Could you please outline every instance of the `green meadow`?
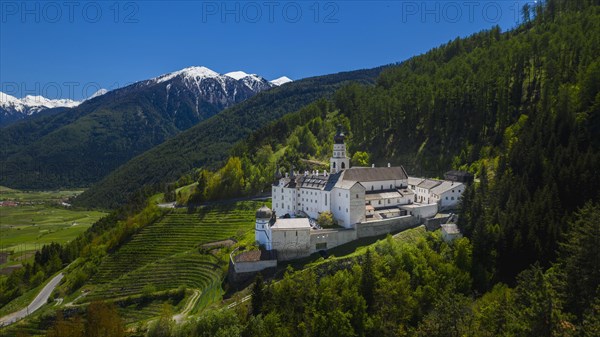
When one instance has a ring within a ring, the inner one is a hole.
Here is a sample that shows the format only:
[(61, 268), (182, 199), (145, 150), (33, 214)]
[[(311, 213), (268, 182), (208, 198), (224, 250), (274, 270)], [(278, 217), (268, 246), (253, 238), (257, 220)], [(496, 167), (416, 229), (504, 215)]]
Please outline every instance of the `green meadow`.
[(70, 241), (83, 232), (106, 213), (94, 211), (72, 209), (60, 206), (60, 201), (77, 194), (81, 191), (59, 191), (43, 192), (37, 191), (33, 192), (19, 191), (2, 187), (0, 187), (0, 200), (19, 201), (19, 206), (0, 207), (0, 250), (11, 253), (9, 264), (17, 263), (26, 258), (46, 244), (54, 242), (63, 244)]

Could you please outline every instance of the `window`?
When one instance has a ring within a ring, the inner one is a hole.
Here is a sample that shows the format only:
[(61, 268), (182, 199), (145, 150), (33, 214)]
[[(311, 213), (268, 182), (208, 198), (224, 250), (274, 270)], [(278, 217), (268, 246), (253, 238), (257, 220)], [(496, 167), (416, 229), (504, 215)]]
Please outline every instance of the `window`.
[(447, 200), (448, 200), (448, 197), (444, 198)]
[(327, 206), (327, 195), (325, 195), (325, 206)]
[(283, 194), (284, 191), (282, 187), (281, 191)]
[(295, 234), (297, 238), (298, 235), (298, 231), (297, 230)]
[(348, 213), (348, 208), (346, 208), (346, 213)]
[(392, 203), (391, 202), (390, 198), (389, 200), (388, 198), (388, 204)]
[(339, 210), (341, 211), (341, 206), (339, 206)]
[(383, 185), (381, 185), (381, 190), (383, 190)]
[(372, 184), (371, 189), (372, 192), (374, 190), (374, 186)]
[(345, 164), (343, 161), (341, 164), (341, 168), (344, 169), (345, 169)]
[(336, 163), (335, 162), (332, 163), (333, 165), (334, 170), (336, 167)]
[(393, 189), (393, 185), (391, 183), (390, 185), (390, 189)]
[(275, 207), (278, 208), (278, 203), (276, 203)]
[(339, 191), (338, 196), (341, 197), (341, 192), (340, 193)]
[(357, 193), (356, 196), (357, 200), (359, 197), (359, 195)]
[(451, 200), (454, 200), (454, 197), (451, 197)]
[(381, 200), (378, 200), (378, 204), (381, 205)]
[(452, 194), (453, 193), (456, 191), (452, 190)]
[(316, 243), (316, 250), (323, 250), (327, 249), (327, 242), (322, 242), (324, 243)]
[(458, 190), (458, 193), (461, 193), (461, 190)]
[(286, 236), (286, 232), (284, 232), (284, 239)]

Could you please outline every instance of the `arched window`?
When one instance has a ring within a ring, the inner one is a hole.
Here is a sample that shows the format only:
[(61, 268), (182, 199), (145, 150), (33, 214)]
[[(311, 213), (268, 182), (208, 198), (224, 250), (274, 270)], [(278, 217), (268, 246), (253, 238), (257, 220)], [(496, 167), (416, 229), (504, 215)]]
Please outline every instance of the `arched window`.
[(341, 168), (344, 169), (345, 169), (345, 164), (343, 161), (341, 164)]
[(336, 164), (334, 161), (333, 163), (333, 167), (335, 170), (336, 166)]

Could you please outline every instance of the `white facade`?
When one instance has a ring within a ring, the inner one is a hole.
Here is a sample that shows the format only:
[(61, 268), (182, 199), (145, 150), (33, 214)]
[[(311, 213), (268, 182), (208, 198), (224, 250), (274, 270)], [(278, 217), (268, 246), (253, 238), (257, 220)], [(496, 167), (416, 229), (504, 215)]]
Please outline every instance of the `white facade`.
[(437, 186), (431, 190), (431, 198), (432, 202), (436, 202), (438, 205), (440, 210), (447, 209), (452, 209), (457, 207), (459, 201), (463, 194), (466, 187), (463, 183), (450, 181), (444, 181), (443, 183)]
[(346, 155), (346, 147), (344, 143), (340, 144), (333, 144), (333, 155), (330, 159), (330, 173), (336, 173), (348, 168), (350, 168), (350, 164), (349, 159)]
[(288, 219), (277, 219), (271, 228), (272, 230), (272, 249), (276, 250), (281, 254), (280, 258), (285, 260), (296, 257), (305, 256), (310, 249), (310, 231), (311, 227), (308, 219), (304, 218), (292, 218)]
[(334, 138), (333, 152), (330, 161), (330, 173), (317, 171), (300, 173), (292, 171), (284, 177), (280, 177), (272, 186), (272, 206), (277, 216), (307, 216), (316, 220), (322, 212), (331, 212), (339, 225), (346, 228), (353, 228), (355, 224), (365, 221), (367, 213), (367, 206), (374, 206), (369, 212), (369, 218), (377, 217), (375, 213), (379, 210), (412, 203), (414, 198), (414, 193), (408, 189), (408, 176), (402, 167), (367, 167), (351, 168), (344, 141), (344, 134), (339, 129)]
[(261, 245), (265, 246), (265, 249), (270, 250), (272, 249), (272, 235), (271, 226), (273, 219), (273, 215), (270, 209), (268, 209), (265, 205), (258, 210), (256, 214), (255, 233), (255, 240)]
[(332, 157), (330, 159), (330, 173), (335, 173), (340, 172), (346, 169), (350, 168), (350, 162), (346, 152), (346, 146), (344, 142), (345, 136), (341, 129), (341, 126), (339, 126), (336, 134), (334, 137), (334, 141)]
[(415, 194), (415, 202), (428, 204), (433, 203), (439, 204), (438, 205), (439, 210), (446, 209), (451, 209), (457, 207), (459, 201), (466, 187), (463, 183), (454, 181), (426, 179), (409, 177), (409, 187)]

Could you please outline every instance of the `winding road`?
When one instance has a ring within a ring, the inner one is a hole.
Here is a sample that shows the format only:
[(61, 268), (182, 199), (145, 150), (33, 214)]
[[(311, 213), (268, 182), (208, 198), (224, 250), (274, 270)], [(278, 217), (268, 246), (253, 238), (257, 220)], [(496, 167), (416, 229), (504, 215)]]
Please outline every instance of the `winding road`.
[(53, 291), (63, 278), (64, 277), (63, 273), (60, 273), (57, 275), (48, 282), (29, 305), (21, 310), (0, 318), (0, 327), (14, 323), (17, 321), (22, 319), (39, 309), (45, 304), (47, 303), (48, 299)]

